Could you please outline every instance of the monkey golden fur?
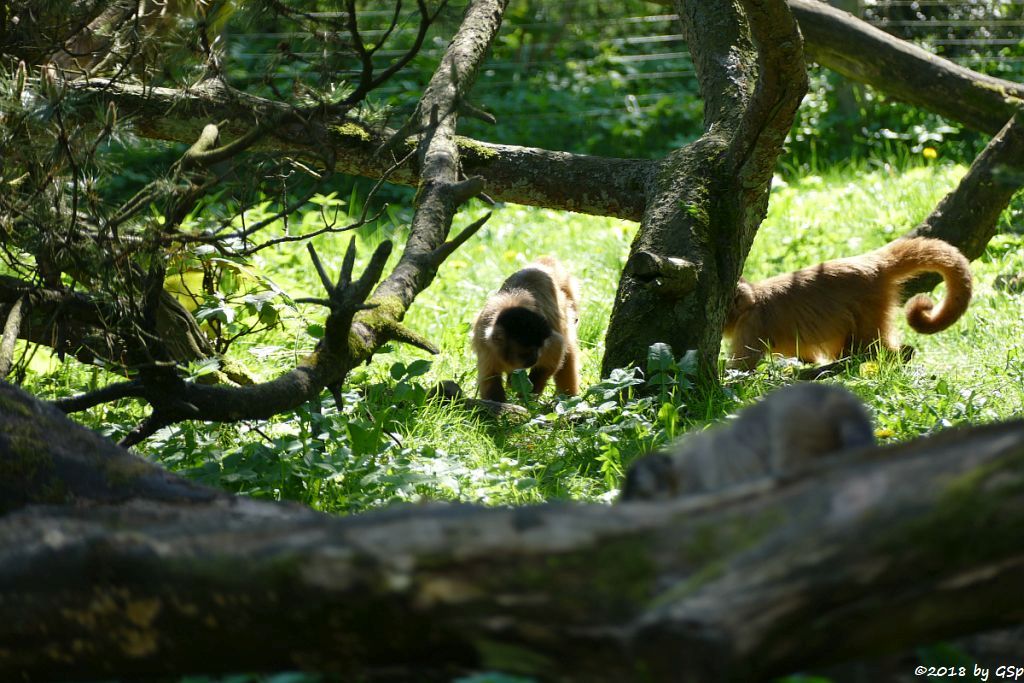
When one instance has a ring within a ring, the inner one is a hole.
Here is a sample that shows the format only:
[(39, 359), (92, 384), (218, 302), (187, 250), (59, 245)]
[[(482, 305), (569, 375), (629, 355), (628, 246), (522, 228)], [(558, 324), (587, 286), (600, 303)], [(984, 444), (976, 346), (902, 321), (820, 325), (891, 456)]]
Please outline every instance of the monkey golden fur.
[(921, 272), (939, 272), (946, 282), (946, 296), (937, 306), (927, 295), (919, 294), (907, 301), (906, 314), (909, 325), (918, 332), (929, 334), (946, 329), (965, 312), (971, 297), (972, 279), (968, 261), (956, 248), (941, 240), (917, 237), (897, 240), (879, 249), (862, 255), (828, 261), (818, 265), (753, 283), (740, 279), (723, 331), (731, 343), (731, 365), (749, 369), (755, 366), (766, 350), (810, 362), (826, 362), (850, 353), (863, 352), (876, 342), (890, 351), (901, 351), (893, 326), (893, 318), (899, 304), (900, 285)]
[(875, 442), (871, 421), (861, 402), (850, 392), (837, 386), (808, 383), (799, 383), (772, 392), (761, 401), (740, 411), (735, 420), (683, 438), (668, 454), (656, 453), (639, 458), (628, 470), (620, 500), (657, 500), (717, 491), (760, 478), (793, 471), (824, 455), (848, 449), (871, 446)]
[(472, 343), (478, 361), (478, 385), (481, 399), (505, 402), (504, 375), (521, 368), (532, 368), (529, 374), (534, 393), (539, 394), (553, 375), (557, 391), (574, 396), (579, 393), (578, 347), (576, 337), (578, 302), (578, 284), (559, 262), (551, 257), (543, 257), (508, 277), (497, 292), (489, 298), (474, 323)]

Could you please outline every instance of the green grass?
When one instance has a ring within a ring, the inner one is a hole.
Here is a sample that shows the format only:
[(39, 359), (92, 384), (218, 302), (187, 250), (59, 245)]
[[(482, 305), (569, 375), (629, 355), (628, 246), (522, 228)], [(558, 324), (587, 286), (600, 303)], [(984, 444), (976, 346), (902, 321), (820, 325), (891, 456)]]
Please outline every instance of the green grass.
[[(623, 221), (509, 205), (498, 207), (489, 223), (443, 265), (434, 284), (416, 300), (406, 323), (442, 348), (435, 358), (409, 347), (393, 346), (350, 375), (342, 407), (326, 396), (296, 412), (259, 424), (222, 425), (182, 424), (161, 431), (139, 449), (169, 467), (210, 484), (261, 497), (298, 500), (325, 511), (348, 513), (401, 501), (456, 499), (493, 505), (513, 505), (555, 499), (611, 501), (623, 471), (636, 456), (692, 429), (699, 429), (779, 385), (791, 381), (792, 368), (784, 363), (762, 366), (755, 374), (729, 374), (721, 390), (691, 386), (678, 348), (660, 392), (639, 398), (627, 372), (602, 381), (599, 374), (604, 334), (620, 270), (636, 225)], [(871, 406), (882, 441), (903, 441), (953, 424), (1004, 419), (1024, 413), (1024, 296), (994, 287), (999, 276), (1024, 273), (1020, 207), (1004, 214), (1004, 232), (993, 240), (985, 257), (973, 264), (976, 297), (964, 318), (946, 332), (930, 336), (913, 335), (903, 324), (904, 340), (918, 349), (910, 364), (884, 358), (858, 365), (833, 381), (851, 388)], [(493, 422), (453, 406), (426, 400), (427, 389), (437, 381), (452, 378), (472, 393), (476, 365), (468, 342), (471, 322), (488, 294), (510, 273), (541, 254), (557, 255), (578, 276), (584, 292), (580, 324), (584, 397), (556, 400), (549, 394), (530, 404), (530, 418), (519, 422)], [(746, 277), (754, 279), (875, 248), (914, 227), (955, 184), (965, 169), (939, 163), (902, 169), (867, 164), (839, 167), (775, 188), (768, 217), (747, 260)], [(322, 320), (322, 309), (280, 306), (284, 327), (234, 344), (230, 355), (263, 380), (287, 369), (315, 343), (306, 331)], [(301, 245), (262, 251), (251, 266), (293, 297), (320, 296), (320, 285)], [(28, 389), (52, 397), (109, 381), (102, 373), (70, 364), (48, 368), (39, 354)], [(141, 417), (140, 407), (128, 403), (98, 408), (78, 418), (114, 436), (127, 432)], [(380, 240), (390, 236), (400, 245), (407, 231), (394, 211), (389, 219), (356, 231), (361, 264)], [(329, 270), (337, 273), (348, 237), (327, 235), (315, 243)], [(482, 215), (487, 207), (472, 205), (457, 217), (455, 231)]]

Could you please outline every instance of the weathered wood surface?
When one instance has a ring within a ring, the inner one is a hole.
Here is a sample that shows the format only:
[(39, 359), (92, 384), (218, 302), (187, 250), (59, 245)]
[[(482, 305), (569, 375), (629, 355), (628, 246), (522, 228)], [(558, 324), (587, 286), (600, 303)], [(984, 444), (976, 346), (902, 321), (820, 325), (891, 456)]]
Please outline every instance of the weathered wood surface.
[(270, 671), (296, 667), (373, 678), (442, 679), (457, 672), (486, 668), (531, 674), (546, 680), (629, 681), (754, 681), (814, 666), (1012, 624), (1024, 620), (1024, 551), (1019, 543), (1024, 516), (1024, 421), (952, 431), (904, 445), (852, 453), (786, 480), (764, 480), (720, 494), (654, 504), (550, 505), (505, 510), (465, 506), (407, 506), (340, 520), (291, 505), (263, 503), (206, 491), (166, 474), (154, 485), (155, 468), (69, 423), (56, 411), (5, 385), (0, 395), (0, 465), (5, 473), (0, 527), (0, 680), (59, 681), (204, 671)]

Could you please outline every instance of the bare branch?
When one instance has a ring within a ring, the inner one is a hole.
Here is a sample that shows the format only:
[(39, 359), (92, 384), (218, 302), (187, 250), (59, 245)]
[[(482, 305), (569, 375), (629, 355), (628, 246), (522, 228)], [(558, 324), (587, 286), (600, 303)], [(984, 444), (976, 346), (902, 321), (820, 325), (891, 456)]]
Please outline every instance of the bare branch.
[(484, 179), (480, 176), (473, 176), (452, 184), (450, 189), (453, 201), (459, 206), (482, 192), (484, 188)]
[(318, 298), (312, 297), (302, 297), (293, 299), (296, 303), (300, 303), (318, 305), (328, 307), (332, 306), (332, 301), (329, 299)]
[(166, 419), (155, 410), (152, 414), (144, 421), (122, 439), (118, 444), (123, 448), (129, 448), (143, 441), (160, 429), (172, 423), (171, 421)]
[(218, 148), (212, 149), (204, 149), (196, 148), (190, 149), (187, 155), (191, 163), (208, 167), (214, 164), (219, 163), (235, 156), (248, 149), (254, 144), (270, 129), (278, 122), (256, 125), (243, 135), (232, 141)]
[(488, 212), (483, 216), (472, 223), (464, 229), (454, 238), (444, 243), (433, 252), (432, 258), (436, 268), (444, 261), (481, 228), (490, 218), (493, 212)]
[(354, 291), (350, 298), (361, 303), (365, 301), (373, 287), (380, 280), (384, 268), (393, 248), (392, 242), (388, 240), (378, 245), (371, 257), (362, 275), (349, 287)]
[(344, 257), (342, 268), (338, 280), (337, 287), (342, 290), (351, 284), (355, 258), (355, 245), (356, 241), (354, 236), (350, 241)]
[(335, 289), (330, 277), (326, 271), (312, 243), (307, 243), (307, 250), (309, 253), (315, 269), (325, 290), (329, 296), (333, 294)]
[(100, 389), (76, 396), (54, 400), (51, 404), (65, 414), (86, 410), (95, 406), (125, 398), (141, 398), (143, 394), (143, 386), (138, 380), (130, 381), (112, 384)]
[(424, 337), (414, 332), (400, 323), (393, 323), (386, 326), (385, 336), (388, 340), (408, 344), (421, 349), (435, 355), (440, 353), (440, 349), (434, 344)]
[(497, 120), (494, 115), (478, 107), (474, 104), (464, 99), (460, 106), (460, 114), (486, 122), (493, 125), (497, 124)]

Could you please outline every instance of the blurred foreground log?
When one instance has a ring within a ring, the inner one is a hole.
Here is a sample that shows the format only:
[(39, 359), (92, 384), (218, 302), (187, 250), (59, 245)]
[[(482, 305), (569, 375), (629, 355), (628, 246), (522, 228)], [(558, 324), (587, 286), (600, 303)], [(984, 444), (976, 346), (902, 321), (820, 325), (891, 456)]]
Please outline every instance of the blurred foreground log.
[(1024, 422), (951, 430), (910, 444), (851, 452), (798, 476), (760, 481), (722, 493), (658, 503), (540, 506), (508, 510), (463, 506), (408, 506), (338, 520), (294, 505), (258, 502), (208, 490), (177, 478), (71, 423), (56, 409), (0, 384), (0, 506), (0, 680), (45, 681), (300, 668), (374, 679), (440, 680), (467, 670), (498, 669), (553, 680), (622, 681), (751, 681), (1024, 621), (1024, 553), (1018, 540), (1024, 519)]

